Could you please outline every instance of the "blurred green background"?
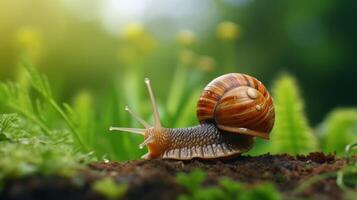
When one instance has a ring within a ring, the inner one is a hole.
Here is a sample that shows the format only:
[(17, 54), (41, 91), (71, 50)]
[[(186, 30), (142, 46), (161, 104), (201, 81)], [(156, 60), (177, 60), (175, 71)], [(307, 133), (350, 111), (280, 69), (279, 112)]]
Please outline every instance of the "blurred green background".
[(357, 64), (355, 57), (356, 36), (357, 2), (352, 0), (287, 0), (266, 1), (262, 0), (169, 0), (165, 1), (135, 0), (126, 1), (118, 0), (1, 0), (0, 5), (0, 80), (20, 80), (22, 75), (17, 66), (23, 57), (29, 59), (39, 70), (48, 76), (56, 100), (77, 105), (76, 109), (81, 110), (81, 105), (87, 106), (95, 112), (86, 118), (104, 118), (108, 115), (112, 116), (100, 127), (95, 129), (95, 135), (105, 132), (110, 125), (137, 126), (124, 111), (124, 105), (128, 105), (147, 119), (152, 115), (143, 81), (145, 77), (150, 77), (162, 114), (163, 125), (186, 126), (196, 124), (195, 115), (195, 102), (201, 89), (211, 80), (219, 75), (230, 72), (246, 73), (256, 77), (269, 87), (281, 72), (288, 72), (296, 77), (306, 104), (306, 112), (310, 124), (314, 126), (320, 123), (328, 112), (337, 107), (356, 106), (357, 98), (356, 86)]

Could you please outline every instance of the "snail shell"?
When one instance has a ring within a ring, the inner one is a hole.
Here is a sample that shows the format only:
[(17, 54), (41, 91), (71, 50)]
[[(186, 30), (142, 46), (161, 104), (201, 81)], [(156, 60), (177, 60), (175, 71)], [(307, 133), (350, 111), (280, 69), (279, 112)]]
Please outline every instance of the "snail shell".
[(268, 139), (275, 120), (275, 115), (272, 97), (271, 96), (263, 84), (255, 78), (248, 75), (237, 73), (231, 73), (220, 76), (209, 83), (204, 89), (197, 103), (197, 117), (201, 124), (204, 123), (214, 122), (219, 129), (229, 132), (257, 136)]

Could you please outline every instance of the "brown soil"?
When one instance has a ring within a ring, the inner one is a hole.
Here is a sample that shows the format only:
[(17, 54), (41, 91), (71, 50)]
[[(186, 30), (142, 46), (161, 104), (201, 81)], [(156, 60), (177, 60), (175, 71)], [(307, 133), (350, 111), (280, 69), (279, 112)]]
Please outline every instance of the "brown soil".
[(138, 160), (121, 163), (114, 162), (107, 163), (101, 162), (89, 164), (90, 169), (80, 173), (75, 177), (71, 179), (57, 177), (31, 177), (19, 180), (12, 180), (7, 182), (2, 192), (0, 192), (0, 199), (103, 199), (103, 197), (90, 189), (90, 185), (93, 181), (105, 176), (113, 176), (118, 183), (127, 183), (129, 187), (124, 199), (174, 199), (185, 190), (175, 182), (175, 175), (179, 172), (189, 172), (196, 168), (200, 168), (207, 173), (206, 185), (214, 185), (220, 177), (225, 176), (229, 177), (234, 180), (250, 184), (257, 184), (268, 181), (275, 183), (280, 192), (286, 197), (307, 197), (315, 199), (342, 199), (342, 192), (336, 184), (335, 178), (326, 178), (314, 183), (304, 191), (298, 194), (293, 192), (296, 187), (313, 176), (336, 171), (345, 165), (345, 160), (336, 158), (334, 155), (325, 155), (322, 153), (312, 153), (306, 156), (272, 155), (268, 154), (256, 157), (244, 156), (228, 160), (220, 161), (193, 160), (189, 161), (159, 160)]

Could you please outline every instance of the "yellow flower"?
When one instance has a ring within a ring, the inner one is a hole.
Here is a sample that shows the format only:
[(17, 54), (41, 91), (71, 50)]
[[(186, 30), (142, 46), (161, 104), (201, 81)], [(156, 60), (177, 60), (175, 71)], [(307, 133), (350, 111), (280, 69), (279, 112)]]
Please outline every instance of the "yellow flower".
[(213, 70), (214, 70), (216, 64), (215, 60), (211, 57), (207, 56), (202, 56), (198, 59), (197, 66), (197, 67), (203, 71), (209, 72)]
[(189, 47), (193, 45), (196, 41), (196, 37), (194, 33), (192, 31), (186, 30), (182, 30), (184, 31), (180, 31), (177, 35), (177, 38), (176, 39), (178, 43), (179, 44), (185, 47)]
[(43, 46), (43, 39), (41, 32), (37, 29), (33, 27), (27, 26), (29, 27), (23, 27), (16, 32), (15, 37), (17, 45), (21, 52), (28, 56), (32, 59), (32, 62), (36, 62), (40, 60), (42, 57), (44, 53)]
[[(124, 60), (132, 62), (131, 58), (128, 60), (129, 57), (144, 55), (147, 55), (153, 52), (153, 51), (157, 45), (157, 41), (146, 29), (141, 23), (133, 22), (132, 22), (123, 27), (123, 28), (122, 32), (121, 30), (122, 48), (126, 48), (125, 49), (123, 53), (123, 49), (119, 50), (125, 55), (124, 57), (126, 57)], [(129, 47), (130, 48), (130, 52), (128, 52)], [(135, 55), (130, 55), (130, 54), (134, 54)]]
[(216, 33), (218, 38), (222, 40), (233, 40), (239, 37), (240, 35), (240, 27), (236, 23), (227, 21), (226, 21), (219, 23), (216, 29)]
[(133, 23), (129, 23), (125, 26), (124, 26), (122, 31), (121, 32), (121, 36), (122, 38), (130, 41), (134, 41), (139, 39), (143, 37), (146, 33), (146, 31), (144, 25), (140, 23), (136, 22), (131, 22)]

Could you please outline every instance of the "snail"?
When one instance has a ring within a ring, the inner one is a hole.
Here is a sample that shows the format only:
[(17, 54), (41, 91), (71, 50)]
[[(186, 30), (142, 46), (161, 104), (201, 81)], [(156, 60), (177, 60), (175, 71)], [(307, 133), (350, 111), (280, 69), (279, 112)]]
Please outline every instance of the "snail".
[(235, 157), (250, 150), (253, 146), (255, 136), (265, 139), (269, 139), (269, 134), (274, 126), (275, 114), (273, 101), (271, 96), (263, 84), (255, 78), (241, 73), (230, 73), (221, 76), (210, 82), (204, 89), (197, 103), (197, 116), (200, 124), (194, 127), (182, 128), (164, 128), (161, 124), (153, 92), (148, 78), (145, 79), (152, 106), (154, 118), (154, 126), (152, 126), (127, 107), (125, 109), (139, 122), (145, 127), (145, 129), (116, 127), (110, 127), (110, 131), (124, 131), (139, 134), (144, 136), (144, 142), (139, 145), (140, 148), (148, 146), (148, 153), (141, 157), (147, 159), (159, 158), (166, 159), (187, 160), (195, 158), (206, 159), (219, 159)]

